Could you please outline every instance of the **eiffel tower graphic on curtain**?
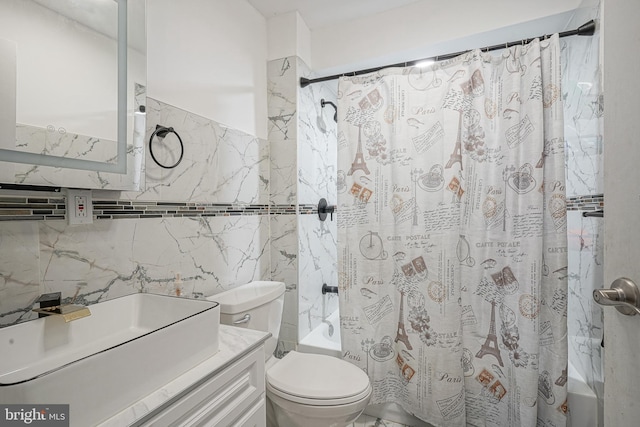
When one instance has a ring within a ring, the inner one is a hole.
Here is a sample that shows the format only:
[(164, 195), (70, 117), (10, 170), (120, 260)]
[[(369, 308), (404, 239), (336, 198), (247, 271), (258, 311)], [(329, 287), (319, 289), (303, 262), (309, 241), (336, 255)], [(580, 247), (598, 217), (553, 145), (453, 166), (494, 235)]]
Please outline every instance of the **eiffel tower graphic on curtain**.
[(367, 175), (371, 174), (370, 173), (363, 156), (361, 141), (361, 130), (362, 126), (360, 124), (359, 128), (358, 139), (358, 145), (356, 155), (351, 167), (347, 174), (349, 176), (353, 175), (354, 171), (361, 170)]
[(408, 350), (412, 350), (412, 347), (409, 341), (409, 338), (406, 332), (404, 324), (403, 308), (404, 292), (400, 291), (401, 295), (401, 299), (398, 322), (397, 333), (395, 340), (396, 344), (399, 341), (403, 342)]
[(497, 340), (495, 324), (495, 300), (491, 302), (492, 307), (491, 310), (491, 317), (489, 331), (487, 338), (485, 342), (481, 347), (476, 356), (478, 358), (482, 358), (486, 355), (493, 355), (498, 361), (500, 366), (504, 368), (504, 365), (501, 358)]
[(462, 162), (461, 145), (461, 137), (463, 121), (462, 119), (463, 115), (463, 111), (460, 111), (460, 115), (459, 120), (457, 137), (456, 144), (448, 162), (447, 163), (444, 169), (449, 169), (456, 163), (460, 163), (460, 169), (463, 170)]

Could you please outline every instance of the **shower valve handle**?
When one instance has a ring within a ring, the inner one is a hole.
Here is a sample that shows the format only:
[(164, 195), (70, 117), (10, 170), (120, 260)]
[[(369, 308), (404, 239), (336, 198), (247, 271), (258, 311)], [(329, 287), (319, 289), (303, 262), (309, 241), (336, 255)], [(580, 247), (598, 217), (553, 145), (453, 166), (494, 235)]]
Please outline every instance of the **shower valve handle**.
[(597, 289), (593, 291), (593, 297), (596, 303), (605, 306), (614, 306), (621, 314), (630, 315), (640, 314), (640, 290), (634, 282), (627, 278), (617, 278), (612, 284), (610, 289)]
[(321, 221), (325, 221), (328, 213), (331, 217), (331, 221), (333, 221), (333, 214), (335, 211), (335, 205), (328, 205), (328, 204), (326, 200), (327, 199), (321, 198), (318, 204), (318, 212), (319, 218)]

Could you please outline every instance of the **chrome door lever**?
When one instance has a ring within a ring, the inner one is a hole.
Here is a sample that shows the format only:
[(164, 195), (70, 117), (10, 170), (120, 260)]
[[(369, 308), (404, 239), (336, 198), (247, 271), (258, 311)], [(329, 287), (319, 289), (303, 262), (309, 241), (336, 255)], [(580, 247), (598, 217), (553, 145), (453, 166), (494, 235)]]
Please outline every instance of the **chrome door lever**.
[(634, 282), (627, 278), (617, 278), (612, 284), (610, 289), (597, 289), (593, 291), (593, 297), (596, 303), (605, 306), (614, 306), (621, 314), (630, 315), (640, 314), (640, 290)]
[(240, 324), (247, 323), (251, 320), (251, 315), (248, 313), (241, 318), (235, 321), (233, 321), (233, 324), (236, 325)]

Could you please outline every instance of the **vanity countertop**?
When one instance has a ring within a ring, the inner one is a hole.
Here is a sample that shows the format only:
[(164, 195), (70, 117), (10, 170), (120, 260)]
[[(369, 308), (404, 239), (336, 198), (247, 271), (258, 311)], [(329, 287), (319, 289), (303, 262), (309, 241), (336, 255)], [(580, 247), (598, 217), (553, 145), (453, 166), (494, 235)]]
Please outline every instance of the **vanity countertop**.
[(98, 425), (102, 427), (119, 427), (132, 424), (141, 419), (150, 413), (194, 386), (204, 379), (217, 374), (239, 359), (264, 343), (271, 335), (270, 333), (224, 325), (219, 326), (219, 350), (216, 354), (149, 395)]

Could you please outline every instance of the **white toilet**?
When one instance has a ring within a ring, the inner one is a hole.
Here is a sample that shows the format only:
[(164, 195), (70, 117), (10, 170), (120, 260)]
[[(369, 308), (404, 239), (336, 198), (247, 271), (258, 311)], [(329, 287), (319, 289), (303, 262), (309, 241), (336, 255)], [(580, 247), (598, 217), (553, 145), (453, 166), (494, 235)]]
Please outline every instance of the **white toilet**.
[(267, 403), (267, 427), (343, 427), (355, 421), (367, 406), (372, 392), (368, 376), (359, 368), (343, 360), (329, 356), (292, 351), (280, 360), (272, 356), (277, 344), (284, 303), (285, 284), (281, 282), (257, 281), (211, 296), (207, 299), (220, 303), (221, 323), (241, 327), (270, 332), (272, 336), (265, 344)]

